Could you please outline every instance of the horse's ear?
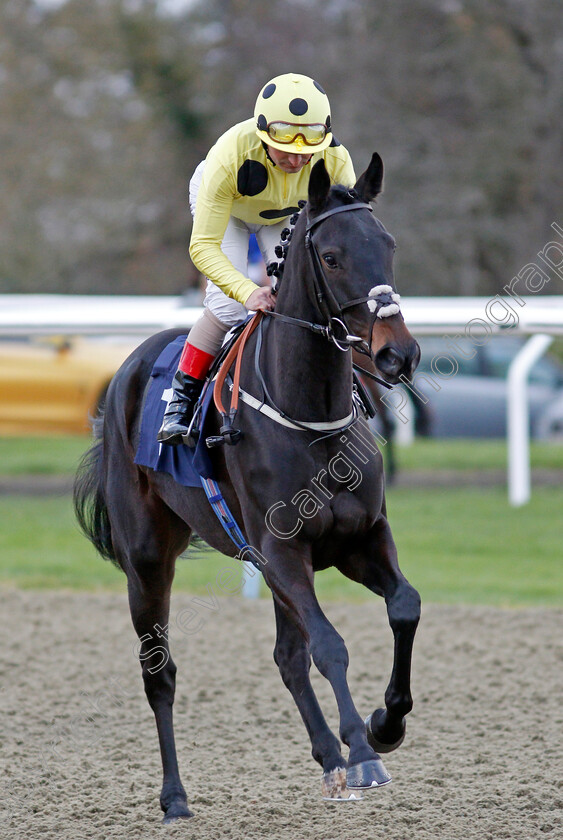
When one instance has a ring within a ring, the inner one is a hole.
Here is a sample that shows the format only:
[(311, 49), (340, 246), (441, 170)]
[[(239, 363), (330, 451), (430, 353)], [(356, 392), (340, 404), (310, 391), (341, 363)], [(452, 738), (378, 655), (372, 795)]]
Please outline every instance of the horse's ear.
[(367, 169), (356, 182), (355, 189), (363, 201), (368, 202), (372, 200), (381, 192), (383, 179), (384, 169), (382, 159), (378, 153), (374, 153)]
[(312, 167), (308, 188), (308, 198), (310, 206), (313, 211), (318, 211), (322, 209), (326, 203), (330, 189), (331, 184), (330, 177), (327, 171), (323, 160), (321, 159)]

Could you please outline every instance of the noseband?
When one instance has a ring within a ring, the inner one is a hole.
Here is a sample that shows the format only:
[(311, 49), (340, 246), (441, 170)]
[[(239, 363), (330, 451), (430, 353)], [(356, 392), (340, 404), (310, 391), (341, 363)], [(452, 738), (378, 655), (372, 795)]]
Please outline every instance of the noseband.
[[(341, 304), (336, 298), (329, 285), (323, 270), (321, 258), (313, 238), (313, 229), (324, 220), (339, 213), (364, 209), (373, 210), (370, 204), (358, 202), (333, 208), (307, 221), (305, 240), (305, 247), (311, 258), (313, 272), (315, 296), (323, 317), (327, 323), (322, 325), (271, 311), (263, 313), (289, 323), (304, 327), (315, 333), (323, 336), (330, 341), (340, 350), (344, 352), (352, 348), (374, 360), (371, 350), (371, 334), (378, 317), (383, 318), (399, 313), (399, 295), (394, 292), (391, 286), (381, 285), (373, 287), (367, 296), (351, 300)], [(366, 302), (370, 310), (375, 316), (370, 333), (370, 343), (351, 333), (344, 316), (345, 311)], [(387, 388), (393, 387), (383, 380), (367, 371), (361, 371)]]

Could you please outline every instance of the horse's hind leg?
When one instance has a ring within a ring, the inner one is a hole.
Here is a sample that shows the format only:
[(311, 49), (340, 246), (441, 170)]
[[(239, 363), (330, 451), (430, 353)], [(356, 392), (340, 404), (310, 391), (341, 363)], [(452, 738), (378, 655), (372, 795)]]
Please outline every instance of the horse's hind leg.
[(139, 653), (146, 696), (155, 716), (163, 768), (163, 784), (159, 802), (164, 813), (164, 823), (192, 816), (187, 804), (187, 797), (179, 776), (173, 725), (173, 709), (176, 667), (170, 655), (167, 630), (169, 618), (170, 593), (176, 558), (187, 545), (191, 531), (158, 499), (137, 498), (134, 509), (127, 509), (127, 503), (122, 495), (117, 517), (122, 526), (112, 520), (112, 532), (117, 555), (127, 575), (129, 603), (133, 624), (141, 644)]

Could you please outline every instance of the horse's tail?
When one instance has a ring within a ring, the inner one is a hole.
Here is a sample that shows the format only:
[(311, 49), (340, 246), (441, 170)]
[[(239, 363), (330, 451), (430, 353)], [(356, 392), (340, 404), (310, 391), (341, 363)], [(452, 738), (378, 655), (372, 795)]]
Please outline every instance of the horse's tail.
[(75, 514), (79, 524), (86, 537), (90, 540), (103, 558), (111, 561), (119, 567), (112, 543), (111, 528), (102, 482), (103, 458), (103, 433), (104, 415), (102, 409), (94, 421), (93, 427), (94, 437), (94, 443), (81, 459), (75, 478), (73, 496)]

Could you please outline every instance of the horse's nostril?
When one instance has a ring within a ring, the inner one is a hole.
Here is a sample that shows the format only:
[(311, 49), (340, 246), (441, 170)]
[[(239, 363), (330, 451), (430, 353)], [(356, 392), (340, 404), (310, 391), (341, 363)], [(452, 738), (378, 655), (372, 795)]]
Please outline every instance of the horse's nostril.
[(391, 376), (396, 376), (399, 372), (404, 364), (405, 360), (404, 356), (399, 353), (395, 348), (389, 346), (381, 349), (376, 355), (375, 361), (377, 366), (382, 373)]

